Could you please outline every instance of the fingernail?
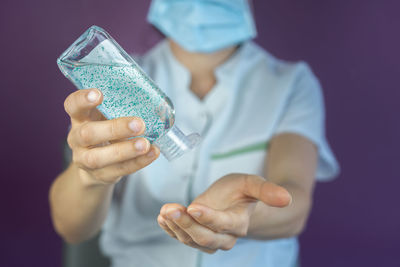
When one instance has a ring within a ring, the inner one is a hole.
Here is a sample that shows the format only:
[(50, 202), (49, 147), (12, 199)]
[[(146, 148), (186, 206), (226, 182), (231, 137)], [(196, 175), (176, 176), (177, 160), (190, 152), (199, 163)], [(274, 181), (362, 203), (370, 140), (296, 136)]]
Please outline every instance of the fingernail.
[(100, 95), (99, 94), (97, 90), (92, 90), (87, 94), (87, 98), (89, 102), (93, 102), (92, 103), (97, 101)]
[(194, 209), (190, 209), (189, 211), (188, 209), (189, 214), (194, 217), (199, 218), (202, 214), (202, 212), (198, 210)]
[(179, 210), (175, 210), (177, 211), (174, 211), (170, 213), (169, 212), (169, 217), (175, 220), (179, 218), (181, 216), (181, 212)]
[(142, 129), (143, 126), (142, 125), (139, 121), (135, 119), (136, 120), (132, 120), (129, 124), (130, 125), (128, 125), (131, 130), (135, 133), (139, 133)]
[(145, 150), (146, 146), (146, 142), (142, 139), (138, 139), (137, 141), (136, 139), (135, 146), (135, 147), (137, 151), (141, 151)]

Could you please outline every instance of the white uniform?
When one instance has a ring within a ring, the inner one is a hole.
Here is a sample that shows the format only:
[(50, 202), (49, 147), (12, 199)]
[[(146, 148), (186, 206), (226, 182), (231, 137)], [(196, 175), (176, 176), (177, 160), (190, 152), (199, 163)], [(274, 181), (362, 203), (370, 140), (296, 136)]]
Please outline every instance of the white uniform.
[(290, 267), (294, 266), (298, 256), (298, 245), (296, 237), (270, 241), (258, 241), (240, 238), (234, 248), (229, 251), (219, 251), (212, 255), (206, 254), (187, 246), (168, 236), (157, 224), (157, 217), (162, 204), (174, 202), (187, 206), (196, 196), (204, 191), (217, 179), (227, 174), (236, 172), (263, 175), (264, 165), (268, 143), (272, 136), (285, 132), (296, 133), (306, 137), (317, 145), (319, 153), (317, 180), (326, 180), (334, 177), (338, 171), (338, 165), (325, 139), (324, 126), (324, 107), (322, 94), (318, 81), (305, 63), (292, 64), (278, 60), (252, 42), (244, 43), (234, 55), (216, 70), (217, 83), (202, 102), (190, 90), (190, 74), (174, 57), (166, 41), (162, 41), (143, 57), (140, 64), (143, 68), (172, 100), (176, 111), (176, 123), (185, 133), (200, 132), (204, 138), (199, 148), (170, 163), (162, 156), (151, 165), (123, 180), (116, 187), (109, 214), (103, 228), (101, 243), (103, 252), (110, 257), (115, 267), (143, 266), (182, 267), (220, 267), (225, 266), (234, 267), (253, 266)]

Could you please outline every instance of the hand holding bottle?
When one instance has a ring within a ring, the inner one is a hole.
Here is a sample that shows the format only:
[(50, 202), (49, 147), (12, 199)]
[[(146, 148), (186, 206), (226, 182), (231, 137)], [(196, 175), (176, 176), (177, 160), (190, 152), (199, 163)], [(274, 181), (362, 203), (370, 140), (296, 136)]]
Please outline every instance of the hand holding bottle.
[(145, 124), (140, 118), (134, 117), (123, 117), (110, 120), (106, 120), (96, 107), (101, 104), (103, 97), (101, 92), (96, 89), (89, 89), (76, 91), (68, 96), (65, 101), (65, 109), (71, 119), (71, 129), (68, 136), (68, 143), (72, 150), (73, 154), (73, 163), (78, 166), (81, 180), (86, 184), (111, 184), (115, 183), (123, 176), (133, 173), (149, 164), (159, 156), (159, 152), (158, 148), (150, 144), (146, 138), (140, 137), (129, 139), (129, 138), (142, 135), (145, 131)]

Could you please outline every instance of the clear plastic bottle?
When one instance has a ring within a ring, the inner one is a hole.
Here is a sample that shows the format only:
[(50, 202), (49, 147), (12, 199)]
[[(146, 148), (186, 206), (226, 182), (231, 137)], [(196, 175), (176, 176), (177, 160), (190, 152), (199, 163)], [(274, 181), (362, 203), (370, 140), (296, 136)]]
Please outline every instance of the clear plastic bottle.
[(136, 63), (117, 43), (111, 36), (100, 27), (92, 26), (71, 45), (57, 60), (57, 64), (64, 75), (79, 89), (97, 88), (102, 91), (104, 97), (102, 104), (98, 106), (99, 111), (108, 119), (112, 119), (120, 117), (134, 116), (142, 118), (146, 125), (145, 137), (160, 148), (161, 153), (169, 160), (173, 160), (197, 145), (201, 139), (199, 135), (195, 133), (185, 136), (174, 123), (175, 118), (173, 105), (170, 100)]

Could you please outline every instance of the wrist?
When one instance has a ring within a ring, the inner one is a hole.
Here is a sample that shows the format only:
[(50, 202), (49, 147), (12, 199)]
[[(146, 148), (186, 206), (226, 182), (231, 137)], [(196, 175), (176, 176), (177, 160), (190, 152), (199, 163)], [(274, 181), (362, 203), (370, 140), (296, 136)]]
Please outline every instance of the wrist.
[(81, 185), (85, 188), (94, 188), (92, 187), (101, 188), (106, 188), (113, 187), (115, 183), (119, 181), (122, 177), (115, 177), (117, 178), (109, 179), (113, 182), (108, 182), (97, 179), (93, 174), (88, 171), (78, 167), (77, 169), (78, 173), (78, 178)]

